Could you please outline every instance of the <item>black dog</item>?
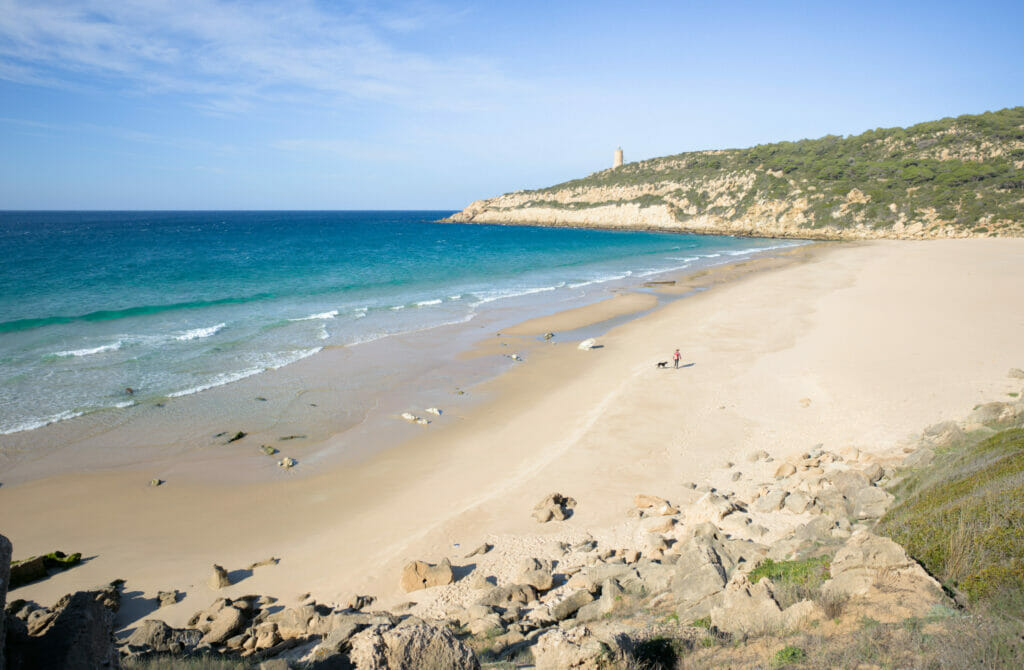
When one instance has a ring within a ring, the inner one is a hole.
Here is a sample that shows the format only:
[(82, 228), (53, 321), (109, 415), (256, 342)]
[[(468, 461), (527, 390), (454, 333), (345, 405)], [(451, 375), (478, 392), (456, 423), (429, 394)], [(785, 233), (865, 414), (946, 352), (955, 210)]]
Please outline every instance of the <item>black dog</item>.
[(666, 361), (662, 361), (664, 362), (658, 362), (656, 365), (657, 368), (667, 368), (668, 362)]

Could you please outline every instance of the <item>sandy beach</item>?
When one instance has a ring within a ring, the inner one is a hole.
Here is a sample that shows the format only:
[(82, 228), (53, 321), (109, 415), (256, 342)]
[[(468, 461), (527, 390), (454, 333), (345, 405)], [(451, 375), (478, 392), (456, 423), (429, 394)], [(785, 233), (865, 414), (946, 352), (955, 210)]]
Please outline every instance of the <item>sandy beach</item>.
[[(153, 614), (157, 590), (179, 589), (187, 597), (155, 615), (176, 626), (219, 595), (268, 594), (288, 604), (310, 591), (322, 602), (342, 602), (353, 593), (372, 594), (386, 606), (410, 599), (397, 586), (401, 566), (410, 559), (466, 561), (461, 557), (486, 538), (514, 536), (525, 542), (551, 535), (596, 533), (615, 524), (638, 492), (677, 497), (687, 482), (703, 482), (711, 471), (758, 448), (785, 457), (821, 444), (830, 449), (853, 445), (871, 453), (892, 450), (927, 425), (963, 415), (974, 405), (1020, 391), (1020, 381), (1006, 377), (1010, 367), (1024, 367), (1024, 316), (1016, 306), (1024, 292), (1024, 239), (963, 240), (813, 245), (679, 279), (675, 283), (524, 323), (474, 343), (465, 361), (520, 351), (524, 361), (473, 388), (467, 399), (449, 395), (436, 403), (446, 411), (425, 428), (394, 422), (401, 439), (396, 447), (357, 458), (332, 459), (329, 437), (288, 473), (254, 450), (188, 448), (174, 452), (173, 461), (156, 447), (125, 457), (126, 443), (96, 441), (72, 473), (60, 451), (13, 471), (0, 460), (0, 530), (14, 542), (15, 559), (58, 549), (83, 553), (85, 564), (10, 594), (48, 604), (68, 592), (121, 578), (126, 580), (121, 626)], [(577, 499), (571, 520), (539, 526), (528, 514), (534, 503), (554, 490)], [(582, 352), (557, 334), (614, 319), (624, 320), (599, 338), (599, 348)], [(205, 583), (215, 562), (235, 572), (236, 584), (216, 592)], [(657, 369), (678, 346), (683, 355), (683, 369)], [(278, 565), (245, 569), (270, 556), (280, 558)], [(344, 366), (342, 352), (317, 366)], [(316, 431), (313, 415), (294, 432)], [(156, 471), (166, 484), (147, 486)], [(254, 468), (262, 476), (236, 476)], [(556, 332), (549, 343), (536, 336)]]

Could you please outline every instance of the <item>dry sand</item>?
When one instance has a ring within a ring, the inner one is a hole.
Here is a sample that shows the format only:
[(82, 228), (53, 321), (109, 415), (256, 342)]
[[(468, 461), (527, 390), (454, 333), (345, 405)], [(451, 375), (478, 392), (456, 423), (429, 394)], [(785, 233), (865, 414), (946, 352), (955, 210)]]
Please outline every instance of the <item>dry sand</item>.
[[(830, 450), (852, 445), (873, 453), (892, 449), (927, 424), (964, 415), (975, 404), (1021, 390), (1007, 369), (1023, 366), (1024, 240), (881, 242), (805, 247), (780, 260), (756, 261), (681, 282), (666, 293), (713, 287), (611, 330), (592, 351), (532, 338), (526, 361), (478, 389), (489, 401), (443, 415), (413, 440), (357, 463), (319, 468), (315, 474), (286, 473), (271, 483), (218, 485), (186, 476), (189, 469), (232, 468), (231, 459), (182, 461), (181, 478), (151, 489), (146, 466), (124, 466), (0, 487), (0, 531), (13, 539), (16, 558), (59, 548), (93, 557), (81, 566), (14, 592), (12, 597), (51, 603), (66, 592), (119, 578), (127, 579), (123, 625), (152, 612), (156, 591), (176, 588), (187, 593), (186, 600), (156, 615), (176, 625), (219, 595), (269, 594), (290, 602), (310, 591), (322, 602), (339, 602), (354, 592), (376, 595), (387, 605), (407, 599), (397, 588), (400, 567), (406, 560), (452, 557), (454, 563), (487, 537), (523, 537), (524, 544), (565, 532), (578, 534), (616, 524), (638, 491), (678, 498), (686, 481), (703, 481), (715, 468), (762, 448), (781, 458), (823, 443)], [(580, 501), (570, 521), (539, 526), (528, 516), (533, 503), (554, 490)], [(524, 335), (591, 322), (607, 305), (568, 318), (563, 314), (523, 326)], [(215, 562), (237, 572), (240, 583), (216, 593), (205, 584)], [(642, 310), (651, 297), (621, 299), (611, 312), (622, 314)], [(655, 369), (677, 347), (683, 351), (684, 369)], [(282, 558), (279, 565), (247, 571), (243, 568), (270, 555)]]

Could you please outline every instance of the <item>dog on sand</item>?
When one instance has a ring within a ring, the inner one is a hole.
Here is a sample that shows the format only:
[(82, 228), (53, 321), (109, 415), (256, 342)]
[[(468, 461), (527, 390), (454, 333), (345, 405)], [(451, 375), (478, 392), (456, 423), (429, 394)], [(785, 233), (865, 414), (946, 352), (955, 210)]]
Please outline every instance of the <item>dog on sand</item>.
[(663, 362), (658, 362), (656, 365), (657, 368), (667, 368), (668, 362), (669, 361), (661, 361)]

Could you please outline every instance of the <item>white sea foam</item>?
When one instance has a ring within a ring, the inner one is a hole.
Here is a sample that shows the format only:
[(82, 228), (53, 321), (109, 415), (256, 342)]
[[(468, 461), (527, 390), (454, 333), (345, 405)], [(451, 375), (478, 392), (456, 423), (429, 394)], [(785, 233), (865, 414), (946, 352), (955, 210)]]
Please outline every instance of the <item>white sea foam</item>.
[(499, 300), (553, 291), (564, 285), (564, 283), (557, 286), (552, 286), (532, 288), (524, 288), (502, 289), (475, 292), (479, 299), (471, 306), (475, 307), (479, 305)]
[(52, 355), (59, 357), (79, 357), (86, 356), (113, 351), (120, 349), (123, 343), (122, 339), (113, 343), (91, 348), (72, 350), (57, 352)]
[(202, 328), (198, 328), (185, 331), (175, 336), (174, 339), (178, 341), (187, 341), (209, 337), (215, 334), (226, 327), (226, 323), (221, 323), (213, 326)]
[(433, 300), (428, 300), (416, 302), (415, 305), (419, 307), (434, 305), (442, 303), (442, 299), (431, 299)]
[(0, 434), (11, 434), (35, 429), (65, 420), (84, 415), (86, 411), (65, 411), (45, 418), (37, 419), (30, 419), (23, 423), (11, 425), (0, 425)]
[(325, 325), (321, 324), (318, 334), (318, 339), (323, 340), (328, 339), (329, 335)]
[(235, 372), (228, 372), (219, 374), (211, 381), (197, 386), (167, 394), (168, 398), (180, 397), (190, 395), (228, 384), (244, 379), (268, 370), (274, 370), (322, 351), (323, 347), (318, 347), (311, 349), (301, 350), (277, 356), (272, 357), (262, 365)]
[(312, 320), (321, 320), (334, 319), (339, 314), (339, 310), (332, 310), (327, 312), (312, 314), (304, 317), (287, 319), (293, 322)]
[(575, 289), (594, 284), (624, 279), (631, 275), (631, 271), (623, 274), (610, 275), (597, 278), (590, 280), (570, 284), (566, 285), (571, 289)]
[(391, 310), (396, 311), (400, 310), (405, 309), (405, 305), (398, 305), (390, 307)]
[(456, 300), (460, 300), (462, 297), (461, 293), (457, 295), (455, 295), (449, 296), (449, 300), (456, 301)]
[(132, 400), (127, 400), (129, 401), (124, 401), (116, 404), (112, 407), (118, 409), (125, 408), (136, 405), (136, 402)]

